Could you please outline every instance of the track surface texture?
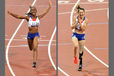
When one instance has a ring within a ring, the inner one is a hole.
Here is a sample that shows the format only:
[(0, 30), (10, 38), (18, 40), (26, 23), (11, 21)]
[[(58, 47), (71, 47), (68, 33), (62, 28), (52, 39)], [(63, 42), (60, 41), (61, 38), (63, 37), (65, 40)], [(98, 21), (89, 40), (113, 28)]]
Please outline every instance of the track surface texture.
[[(59, 76), (94, 76), (108, 76), (108, 67), (107, 67), (100, 62), (91, 55), (86, 51), (88, 50), (84, 49), (83, 62), (83, 69), (80, 73), (78, 70), (78, 65), (74, 64), (73, 61), (74, 59), (73, 54), (74, 56), (73, 51), (72, 36), (72, 32), (70, 22), (70, 17), (72, 9), (73, 8), (75, 4), (78, 0), (58, 0), (58, 35), (58, 44), (61, 44), (59, 45), (58, 46), (58, 64), (60, 69), (59, 72)], [(108, 0), (104, 0), (103, 2), (99, 2), (98, 0), (91, 0), (95, 2), (90, 2), (90, 0), (85, 0), (80, 0), (80, 5), (86, 9), (86, 16), (88, 19), (89, 23), (87, 27), (86, 34), (86, 42), (85, 46), (97, 57), (106, 64), (108, 65), (108, 54), (109, 50), (108, 45), (108, 14), (107, 16), (108, 10)]]
[[(32, 51), (29, 50), (27, 43), (27, 39), (26, 39), (28, 31), (28, 26), (27, 21), (24, 21), (22, 25), (16, 34), (11, 43), (8, 50), (8, 57), (10, 66), (12, 69), (15, 75), (16, 76), (56, 76), (56, 72), (51, 63), (49, 59), (48, 52), (48, 45), (52, 34), (56, 25), (56, 0), (52, 0), (52, 7), (48, 14), (43, 18), (40, 21), (39, 31), (41, 38), (40, 36), (40, 41), (38, 47), (38, 53), (37, 68), (35, 69), (32, 68), (32, 62), (33, 60)], [(22, 20), (19, 20), (14, 18), (7, 14), (7, 12), (8, 10), (19, 15), (20, 15), (24, 16), (27, 12), (29, 8), (29, 7), (33, 2), (35, 0), (5, 0), (5, 8), (6, 6), (5, 13), (5, 47), (7, 48), (8, 43), (17, 28)], [(36, 14), (40, 14), (44, 12), (48, 7), (48, 0), (36, 0), (35, 4), (33, 5), (38, 9), (38, 13)], [(52, 58), (56, 66), (56, 34), (53, 39), (52, 44), (55, 44), (51, 46), (51, 52)], [(5, 64), (5, 75), (8, 76), (12, 76), (11, 71), (8, 67), (6, 62)]]

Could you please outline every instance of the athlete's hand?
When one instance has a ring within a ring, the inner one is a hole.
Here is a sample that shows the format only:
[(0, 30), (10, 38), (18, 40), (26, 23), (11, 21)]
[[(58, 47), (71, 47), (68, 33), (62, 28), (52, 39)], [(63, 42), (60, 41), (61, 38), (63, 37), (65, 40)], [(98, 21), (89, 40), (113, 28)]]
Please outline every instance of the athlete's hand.
[(49, 0), (49, 5), (51, 8), (52, 4), (51, 0)]
[(78, 23), (81, 23), (81, 20), (79, 16), (78, 21)]
[(8, 10), (8, 14), (11, 14), (10, 10), (9, 12)]

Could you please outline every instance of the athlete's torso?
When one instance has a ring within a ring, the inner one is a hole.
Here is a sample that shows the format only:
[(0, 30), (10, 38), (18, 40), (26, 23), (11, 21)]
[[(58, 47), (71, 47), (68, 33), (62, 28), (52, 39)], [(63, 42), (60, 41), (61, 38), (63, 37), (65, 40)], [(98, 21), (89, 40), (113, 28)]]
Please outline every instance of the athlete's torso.
[(32, 16), (30, 16), (28, 22), (29, 31), (30, 33), (34, 33), (38, 32), (38, 27), (40, 23), (40, 21), (38, 17), (36, 15), (36, 19), (33, 19)]
[[(85, 33), (85, 31), (82, 31), (79, 23), (78, 23), (73, 32), (75, 32), (81, 34)], [(86, 21), (86, 17), (83, 17), (82, 22), (81, 20), (82, 27), (84, 25)], [(79, 16), (78, 15), (75, 22), (79, 22), (78, 21)]]
[(30, 16), (28, 23), (28, 27), (38, 27), (40, 23), (40, 21), (36, 15), (36, 19), (32, 19), (32, 16)]

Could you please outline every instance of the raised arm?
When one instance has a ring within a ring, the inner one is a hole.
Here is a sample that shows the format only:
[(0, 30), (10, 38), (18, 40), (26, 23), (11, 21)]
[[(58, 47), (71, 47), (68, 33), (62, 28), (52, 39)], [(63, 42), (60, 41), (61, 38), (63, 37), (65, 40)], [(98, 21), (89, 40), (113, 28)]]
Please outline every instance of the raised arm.
[(78, 16), (74, 17), (73, 22), (71, 28), (74, 29), (78, 23), (77, 21), (76, 23), (76, 19), (77, 17)]
[(8, 11), (8, 15), (9, 14), (14, 17), (18, 19), (24, 19), (28, 20), (29, 19), (28, 16), (20, 16), (16, 14), (12, 13)]
[(42, 14), (38, 16), (39, 19), (43, 18), (49, 11), (52, 5), (51, 0), (49, 0), (49, 6), (47, 10)]
[(80, 23), (79, 21), (82, 31), (85, 31), (86, 28), (88, 23), (88, 19), (86, 17), (86, 20), (84, 21), (86, 21), (82, 27), (81, 21)]
[(71, 28), (74, 29), (78, 23), (77, 21), (76, 23), (76, 19), (78, 15), (78, 11), (80, 7), (80, 4), (79, 4), (75, 7), (75, 11), (76, 15), (73, 20), (73, 22)]

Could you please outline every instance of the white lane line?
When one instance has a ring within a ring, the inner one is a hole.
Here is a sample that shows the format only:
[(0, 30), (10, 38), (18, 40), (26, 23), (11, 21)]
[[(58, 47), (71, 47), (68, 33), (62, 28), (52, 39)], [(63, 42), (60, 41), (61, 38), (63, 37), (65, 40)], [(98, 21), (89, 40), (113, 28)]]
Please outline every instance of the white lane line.
[(97, 60), (108, 68), (109, 66), (97, 57), (85, 46), (84, 47), (88, 53), (92, 56)]
[(58, 1), (58, 4), (65, 4), (69, 3), (69, 1)]
[(55, 28), (52, 35), (48, 45), (48, 55), (51, 63), (55, 70), (56, 70), (56, 67), (52, 59), (51, 52), (51, 44), (53, 39), (56, 32), (56, 26)]
[[(28, 45), (24, 44), (20, 44), (22, 45), (12, 45), (8, 47), (28, 47)], [(58, 43), (58, 45), (67, 46), (68, 45), (72, 45), (72, 43)], [(39, 44), (38, 47), (47, 46), (50, 44)], [(54, 43), (50, 45), (54, 46), (57, 45), (55, 44), (57, 43)], [(7, 47), (6, 45), (5, 47)]]
[(75, 4), (73, 8), (72, 9), (70, 17), (70, 23), (72, 26), (72, 22), (73, 20), (72, 19), (75, 8), (80, 1), (81, 0), (78, 0)]
[[(92, 4), (90, 5), (95, 4), (108, 4), (110, 2), (90, 2), (92, 3), (88, 2), (80, 2), (80, 4), (85, 4), (83, 5), (88, 4)], [(58, 5), (69, 5), (70, 4), (71, 5), (76, 3), (61, 3)]]
[[(88, 49), (85, 45), (84, 47), (89, 54), (91, 55), (97, 60), (108, 68), (109, 66), (97, 57), (89, 50)], [(72, 10), (70, 18), (70, 24), (72, 27), (72, 19), (74, 10), (76, 6), (77, 5), (75, 5)]]
[[(52, 59), (51, 52), (51, 44), (53, 39), (56, 32), (56, 26), (49, 42), (48, 47), (48, 55), (51, 63), (55, 70), (56, 70), (56, 67)], [(69, 76), (66, 72), (65, 72), (59, 67), (58, 66), (58, 70), (60, 70), (64, 75)]]
[[(13, 39), (13, 41), (28, 41), (25, 39)], [(40, 41), (49, 41), (51, 40), (41, 40), (40, 38)], [(5, 39), (7, 41), (11, 39)], [(53, 40), (51, 41), (56, 41), (57, 40)]]
[[(48, 49), (48, 55), (51, 63), (55, 70), (56, 70), (56, 67), (52, 59), (51, 54), (51, 44), (53, 39), (56, 32), (56, 26), (49, 42)], [(59, 70), (66, 76), (71, 76), (68, 74), (59, 67), (58, 66), (58, 70)], [(79, 2), (81, 0), (78, 0), (75, 5), (76, 6)]]
[[(22, 25), (24, 21), (24, 19), (23, 19), (15, 31), (8, 43), (6, 50), (6, 60), (8, 67), (10, 71), (13, 76), (16, 76), (14, 72), (13, 71), (13, 70), (10, 65), (9, 61), (8, 56), (9, 47), (13, 39), (18, 31)], [(36, 2), (36, 0), (34, 0), (31, 6), (35, 6), (34, 5)], [(29, 9), (27, 12), (29, 12), (31, 10)]]
[(101, 3), (105, 1), (103, 0), (89, 0), (87, 1), (92, 3), (93, 2), (101, 2)]

